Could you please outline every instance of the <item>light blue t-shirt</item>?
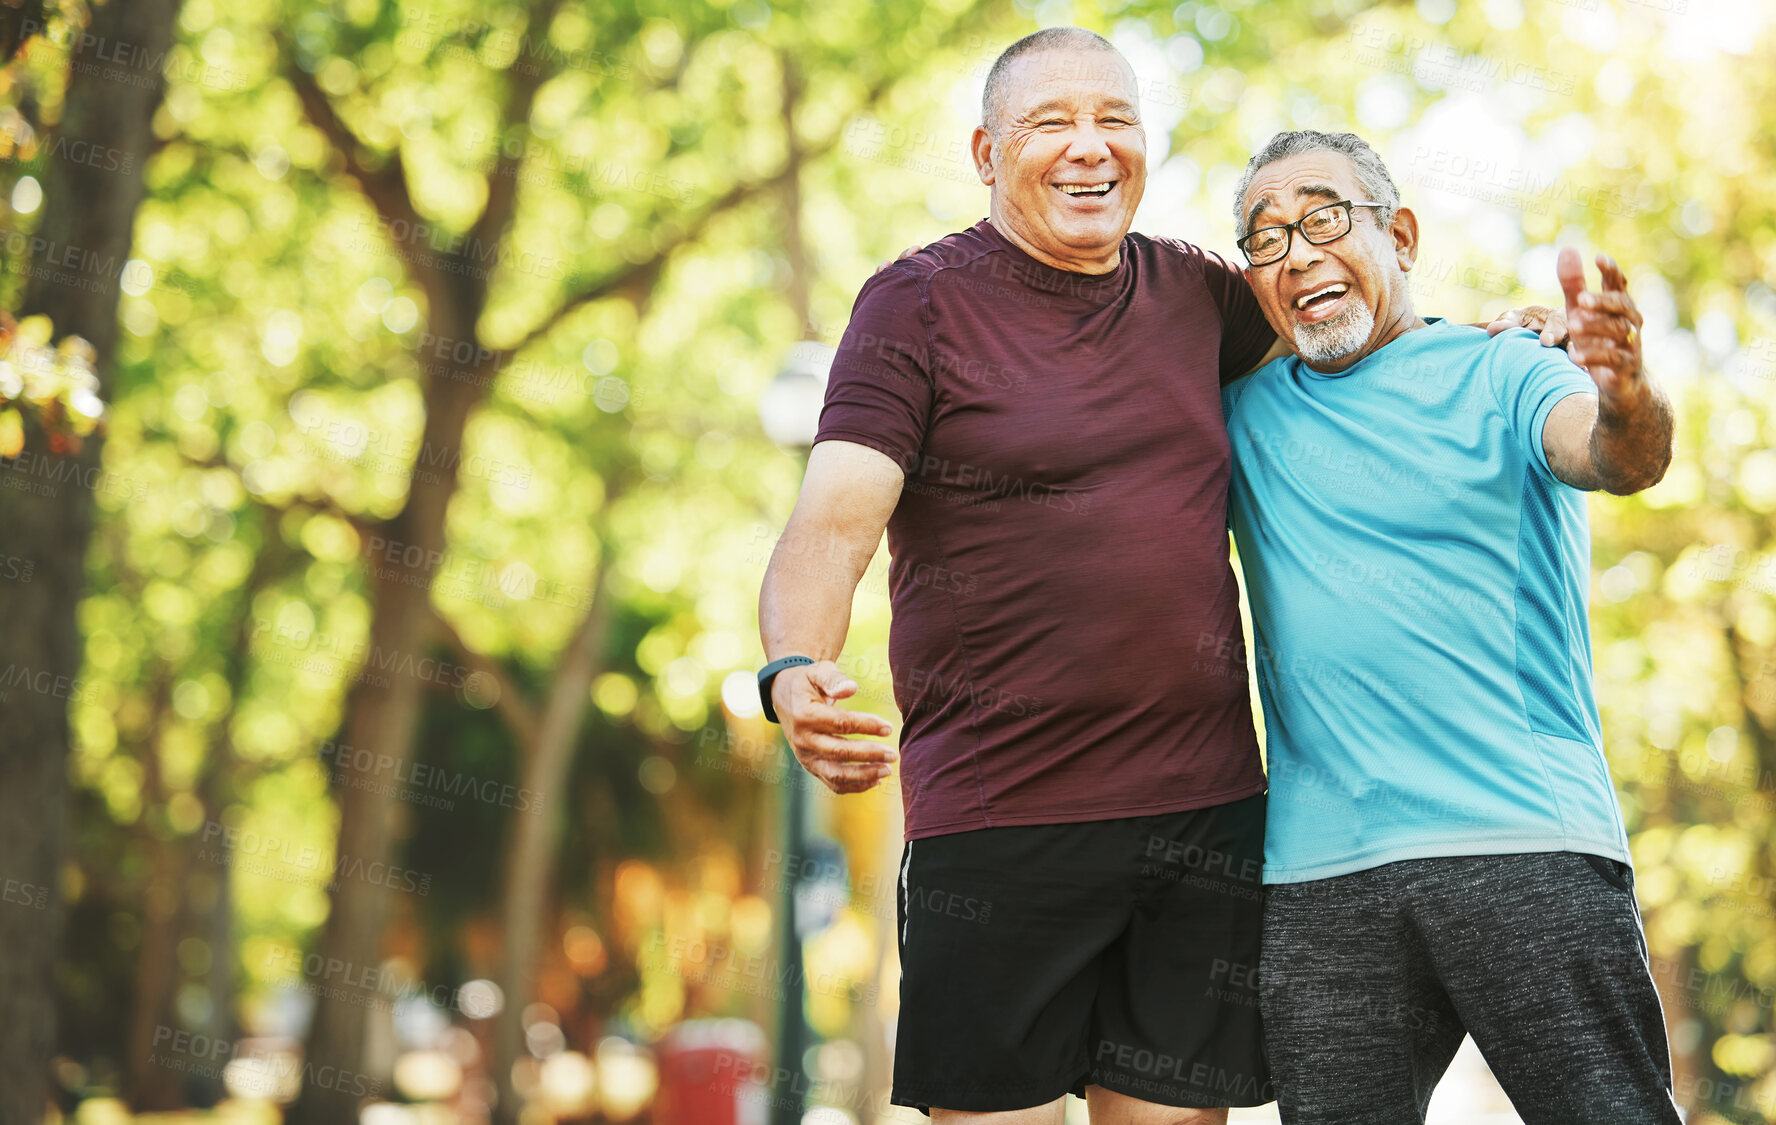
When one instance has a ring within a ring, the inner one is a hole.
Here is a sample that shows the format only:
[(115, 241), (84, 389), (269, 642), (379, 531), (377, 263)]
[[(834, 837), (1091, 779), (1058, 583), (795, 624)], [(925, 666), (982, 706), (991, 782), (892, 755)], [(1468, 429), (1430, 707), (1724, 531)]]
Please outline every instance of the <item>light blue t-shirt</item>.
[(1587, 852), (1629, 863), (1624, 826), (1602, 748), (1593, 690), (1587, 610), (1589, 531), (1584, 494), (1552, 476), (1541, 441), (1544, 423), (1558, 400), (1596, 388), (1585, 372), (1520, 328), (1492, 340), (1479, 328), (1441, 323), (1407, 333), (1339, 374), (1318, 374), (1294, 357), (1275, 361), (1223, 391), (1234, 461), (1229, 508), (1254, 618), (1257, 674), (1267, 727), (1269, 784), (1264, 882), (1281, 883), (1326, 878), (1409, 858), (1546, 851)]

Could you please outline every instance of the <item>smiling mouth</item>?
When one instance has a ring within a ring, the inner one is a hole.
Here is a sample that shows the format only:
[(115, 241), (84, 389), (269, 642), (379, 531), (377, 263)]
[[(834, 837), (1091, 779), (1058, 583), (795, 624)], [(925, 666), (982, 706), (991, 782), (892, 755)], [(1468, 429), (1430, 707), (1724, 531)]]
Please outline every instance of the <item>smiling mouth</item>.
[(1323, 319), (1333, 311), (1349, 293), (1349, 284), (1336, 282), (1321, 286), (1296, 298), (1293, 304), (1298, 320), (1304, 322), (1311, 322)]
[(1055, 185), (1062, 193), (1073, 198), (1101, 199), (1109, 195), (1116, 185), (1117, 181), (1108, 181), (1103, 183), (1093, 184), (1059, 183)]

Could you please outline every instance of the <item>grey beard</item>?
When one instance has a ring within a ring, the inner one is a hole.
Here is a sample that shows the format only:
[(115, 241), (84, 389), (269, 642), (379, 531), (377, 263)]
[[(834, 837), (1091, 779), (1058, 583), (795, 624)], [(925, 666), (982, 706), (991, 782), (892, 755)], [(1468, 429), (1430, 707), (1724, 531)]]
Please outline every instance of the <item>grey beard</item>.
[(1372, 333), (1375, 322), (1372, 310), (1360, 299), (1336, 315), (1324, 321), (1307, 324), (1296, 324), (1294, 331), (1294, 344), (1300, 355), (1308, 362), (1322, 364), (1336, 362), (1362, 349)]

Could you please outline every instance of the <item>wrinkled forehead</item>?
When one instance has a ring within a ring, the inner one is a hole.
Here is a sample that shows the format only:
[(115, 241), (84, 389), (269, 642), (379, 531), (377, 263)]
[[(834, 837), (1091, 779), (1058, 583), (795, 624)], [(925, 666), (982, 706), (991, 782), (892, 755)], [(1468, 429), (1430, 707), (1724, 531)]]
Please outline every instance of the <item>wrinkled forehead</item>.
[(1256, 219), (1291, 219), (1317, 206), (1342, 199), (1361, 201), (1365, 198), (1352, 163), (1346, 155), (1328, 150), (1319, 150), (1278, 160), (1258, 170), (1247, 190), (1242, 208), (1248, 230)]
[(1067, 108), (1081, 109), (1120, 104), (1133, 108), (1137, 105), (1136, 81), (1130, 64), (1117, 52), (1100, 49), (1080, 48), (1053, 48), (1028, 53), (1013, 60), (1003, 77), (1002, 93), (1004, 110), (1015, 120), (1039, 106), (1055, 102)]

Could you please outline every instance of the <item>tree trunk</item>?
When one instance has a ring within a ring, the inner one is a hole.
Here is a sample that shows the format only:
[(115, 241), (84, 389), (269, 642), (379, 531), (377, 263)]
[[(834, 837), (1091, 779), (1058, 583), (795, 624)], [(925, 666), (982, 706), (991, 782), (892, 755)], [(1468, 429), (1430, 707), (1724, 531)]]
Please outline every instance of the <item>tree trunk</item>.
[[(0, 1121), (28, 1123), (40, 1120), (48, 1097), (47, 1064), (55, 1042), (54, 974), (61, 919), (59, 871), (64, 851), (69, 740), (68, 703), (83, 660), (75, 613), (84, 587), (84, 567), (101, 442), (90, 439), (70, 467), (51, 460), (45, 435), (28, 425), (26, 450), (0, 477), (0, 521), (10, 552), (35, 563), (33, 583), (0, 582), (0, 668), (8, 678), (4, 724), (0, 724), (0, 877), (33, 888), (30, 907), (8, 902), (0, 913)], [(45, 251), (99, 265), (95, 273), (69, 285), (64, 270), (35, 271), (27, 284), (22, 313), (49, 315), (57, 335), (80, 334), (93, 345), (102, 395), (112, 386), (111, 360), (117, 336), (118, 278), (128, 253), (163, 82), (158, 65), (112, 61), (119, 57), (160, 60), (171, 45), (179, 0), (132, 0), (93, 6), (87, 34), (76, 36), (60, 136), (71, 142), (62, 150), (114, 152), (118, 160), (83, 164), (52, 159), (45, 174), (45, 210), (36, 235)]]
[[(566, 647), (550, 686), (535, 742), (525, 760), (521, 792), (543, 796), (544, 806), (514, 813), (512, 836), (506, 859), (503, 917), (505, 936), (500, 984), (507, 1002), (497, 1022), (493, 1068), (500, 1094), (494, 1117), (496, 1125), (518, 1125), (520, 1108), (511, 1077), (512, 1065), (524, 1054), (523, 1007), (531, 1001), (548, 896), (552, 886), (563, 812), (554, 798), (563, 791), (593, 680), (599, 670), (601, 652), (610, 621), (608, 583), (594, 582), (594, 603)], [(609, 574), (609, 553), (600, 559), (601, 574)]]
[[(485, 358), (425, 384), (425, 432), (407, 502), (396, 518), (366, 530), (394, 546), (400, 558), (420, 558), (419, 565), (387, 564), (386, 553), (370, 575), (370, 660), (416, 661), (431, 632), (429, 585), (444, 550), (446, 509), (453, 493), (467, 417), (479, 404), (504, 362), (546, 337), (572, 314), (600, 300), (625, 297), (640, 305), (652, 290), (674, 251), (701, 238), (713, 221), (780, 185), (782, 175), (739, 183), (657, 242), (651, 257), (624, 265), (572, 294), (530, 331), (498, 348), (482, 344), (478, 329), (488, 290), (486, 263), (474, 257), (478, 249), (499, 246), (512, 222), (522, 156), (506, 151), (489, 179), (487, 207), (468, 233), (466, 250), (412, 257), (409, 267), (426, 294), (428, 330), (434, 338), (476, 342)], [(362, 1075), (366, 1026), (363, 1008), (321, 998), (307, 1039), (307, 1073), (343, 1076), (333, 1084), (307, 1083), (288, 1119), (288, 1125), (332, 1125), (353, 1120), (361, 1096), (350, 1091), (381, 1081), (382, 1075)], [(412, 675), (385, 674), (370, 665), (347, 701), (340, 742), (377, 755), (402, 772), (410, 762), (425, 686)], [(423, 221), (415, 210), (399, 153), (375, 161), (311, 76), (292, 63), (285, 71), (310, 122), (326, 135), (345, 167), (383, 218), (412, 230)], [(387, 890), (358, 880), (338, 880), (318, 952), (324, 959), (364, 972), (376, 967)], [(338, 791), (339, 833), (336, 854), (365, 867), (389, 860), (391, 796), (351, 786)], [(535, 93), (545, 75), (514, 76), (504, 119), (507, 124), (528, 122)], [(559, 0), (537, 0), (531, 25), (546, 31)], [(838, 131), (817, 146), (798, 151), (804, 161), (833, 149), (842, 137)], [(869, 91), (865, 106), (873, 106), (889, 87), (885, 80)]]
[[(428, 684), (418, 673), (432, 635), (429, 588), (445, 546), (445, 515), (453, 491), (467, 417), (486, 389), (480, 380), (436, 379), (429, 387), (423, 443), (405, 507), (376, 533), (399, 547), (399, 557), (420, 559), (415, 567), (383, 562), (370, 569), (371, 601), (374, 609), (365, 664), (347, 702), (344, 744), (385, 756), (403, 773), (409, 761)], [(388, 895), (405, 892), (345, 873), (349, 869), (365, 871), (391, 860), (391, 822), (396, 786), (338, 786), (339, 832), (335, 855), (337, 874), (319, 952), (328, 962), (348, 965), (357, 973), (373, 971), (378, 963)], [(329, 1125), (355, 1121), (364, 1090), (386, 1086), (386, 1074), (364, 1074), (367, 1011), (361, 1005), (320, 997), (309, 1039), (309, 1074), (339, 1076), (339, 1080), (306, 1083), (291, 1116), (291, 1125)], [(454, 318), (450, 309), (433, 307), (433, 331), (449, 338), (472, 339), (479, 307)]]
[(182, 892), (189, 870), (183, 841), (157, 837), (146, 844), (152, 854), (149, 877), (141, 903), (143, 933), (136, 964), (135, 1003), (126, 1045), (125, 1063), (131, 1109), (139, 1113), (183, 1108), (182, 1071), (156, 1062), (154, 1045), (160, 1028), (174, 1026), (173, 1001), (181, 973), (176, 948), (191, 919), (185, 905)]

